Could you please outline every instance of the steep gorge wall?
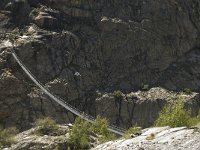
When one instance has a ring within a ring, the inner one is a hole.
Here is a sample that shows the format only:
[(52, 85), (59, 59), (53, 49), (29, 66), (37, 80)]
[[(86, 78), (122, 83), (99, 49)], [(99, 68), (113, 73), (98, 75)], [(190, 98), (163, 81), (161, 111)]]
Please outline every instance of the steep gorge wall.
[[(1, 32), (10, 31), (16, 35), (15, 43), (18, 55), (36, 77), (45, 84), (49, 89), (75, 106), (91, 114), (96, 115), (98, 114), (99, 101), (95, 102), (98, 90), (102, 93), (118, 90), (128, 93), (139, 89), (145, 84), (151, 87), (160, 86), (170, 90), (179, 90), (187, 88), (198, 91), (200, 86), (199, 34), (200, 28), (199, 24), (200, 10), (199, 2), (196, 0), (108, 0), (47, 0), (43, 1), (39, 0), (3, 0), (0, 4), (0, 28)], [(1, 113), (8, 112), (0, 121), (6, 126), (18, 124), (24, 128), (41, 115), (51, 115), (61, 122), (64, 120), (72, 121), (74, 117), (70, 113), (68, 117), (65, 111), (52, 102), (33, 86), (11, 56), (8, 49), (2, 42), (0, 52), (0, 81), (1, 91), (7, 91), (0, 94), (1, 109)], [(135, 124), (133, 117), (128, 115), (127, 108), (124, 107), (125, 114), (122, 118), (128, 118), (125, 122), (121, 121), (121, 125), (130, 123)], [(154, 121), (146, 112), (144, 115), (146, 122), (142, 126), (148, 126)], [(116, 124), (118, 118), (111, 115), (110, 120)], [(119, 109), (112, 104), (109, 109)], [(140, 113), (137, 114), (136, 118), (141, 118)], [(156, 117), (160, 108), (154, 113)], [(153, 105), (148, 110), (151, 112)], [(162, 100), (167, 101), (164, 97)], [(11, 75), (7, 75), (10, 71)]]

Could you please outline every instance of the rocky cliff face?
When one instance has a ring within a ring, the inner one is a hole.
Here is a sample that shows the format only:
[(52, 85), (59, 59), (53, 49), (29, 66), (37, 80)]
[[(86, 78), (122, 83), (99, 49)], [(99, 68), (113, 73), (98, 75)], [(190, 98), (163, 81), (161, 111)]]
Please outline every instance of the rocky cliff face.
[[(112, 122), (126, 127), (138, 122), (144, 127), (152, 124), (161, 108), (168, 100), (166, 95), (161, 94), (155, 99), (147, 95), (142, 99), (134, 94), (125, 94), (124, 99), (121, 103), (117, 104), (110, 95), (106, 100), (106, 93), (111, 93), (116, 90), (120, 90), (124, 93), (129, 93), (139, 90), (144, 85), (149, 85), (149, 87), (161, 86), (167, 89), (176, 91), (188, 88), (197, 92), (200, 86), (199, 34), (200, 30), (199, 20), (200, 14), (200, 3), (196, 0), (120, 0), (116, 1), (100, 0), (96, 1), (92, 0), (6, 0), (2, 0), (0, 4), (0, 30), (2, 33), (11, 32), (8, 37), (14, 41), (17, 54), (34, 75), (54, 93), (80, 109), (92, 115), (102, 114), (106, 114)], [(37, 118), (42, 115), (48, 115), (52, 116), (61, 122), (68, 121), (73, 121), (74, 117), (72, 114), (68, 113), (52, 102), (39, 90), (31, 82), (13, 59), (6, 44), (5, 37), (1, 39), (0, 59), (0, 85), (1, 89), (0, 94), (0, 117), (1, 123), (5, 126), (18, 125), (19, 127), (26, 128)], [(195, 97), (194, 95), (186, 97), (186, 101), (192, 99), (191, 106), (194, 110), (195, 114), (199, 107), (198, 92)], [(156, 92), (160, 93), (159, 88)], [(145, 110), (141, 117), (144, 107)], [(170, 91), (168, 95), (172, 95)]]

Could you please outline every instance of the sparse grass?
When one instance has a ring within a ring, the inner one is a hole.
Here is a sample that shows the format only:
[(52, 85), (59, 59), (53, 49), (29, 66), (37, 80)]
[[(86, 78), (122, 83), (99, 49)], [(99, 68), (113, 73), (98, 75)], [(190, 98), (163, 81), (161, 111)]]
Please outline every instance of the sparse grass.
[(146, 137), (146, 140), (151, 140), (155, 139), (155, 135), (156, 134), (152, 133), (150, 135)]
[(123, 98), (123, 93), (120, 91), (114, 91), (112, 94), (112, 95), (115, 99), (116, 100), (122, 100)]
[(45, 118), (39, 119), (38, 119), (35, 124), (35, 126), (39, 127), (39, 128), (35, 133), (35, 134), (42, 135), (47, 135), (57, 131), (58, 130), (58, 126), (54, 120), (48, 117)]
[(124, 133), (123, 137), (127, 139), (130, 138), (131, 138), (131, 134), (135, 134), (136, 136), (141, 134), (142, 132), (142, 128), (137, 126), (136, 124), (135, 126), (134, 126), (130, 128)]
[(191, 113), (184, 108), (184, 103), (182, 97), (179, 97), (175, 102), (167, 104), (160, 113), (158, 119), (155, 121), (154, 126), (162, 126), (179, 127), (184, 126), (189, 127), (193, 126), (199, 122), (200, 121), (199, 117), (191, 117)]
[(13, 128), (1, 129), (0, 130), (0, 147), (3, 147), (10, 146), (15, 143), (15, 141), (14, 137), (18, 132), (18, 131), (14, 126)]

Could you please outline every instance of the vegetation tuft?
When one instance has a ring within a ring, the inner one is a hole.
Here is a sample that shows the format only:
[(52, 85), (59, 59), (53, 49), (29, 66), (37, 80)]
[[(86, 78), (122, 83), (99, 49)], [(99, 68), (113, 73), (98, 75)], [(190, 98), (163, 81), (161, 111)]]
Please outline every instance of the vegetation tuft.
[(111, 140), (115, 138), (113, 134), (112, 135), (108, 129), (108, 121), (105, 119), (101, 119), (103, 118), (97, 117), (97, 118), (93, 124), (88, 123), (90, 122), (85, 121), (78, 117), (76, 119), (71, 131), (70, 130), (69, 145), (70, 149), (79, 150), (83, 149), (88, 149), (90, 146), (90, 134), (91, 136), (93, 132), (94, 133), (98, 135), (100, 135), (100, 143), (105, 142), (109, 140)]
[(108, 120), (104, 118), (100, 118), (98, 115), (94, 122), (91, 126), (91, 131), (96, 134), (99, 135), (101, 135), (100, 143), (101, 141), (101, 143), (111, 140), (115, 139), (115, 137), (108, 129)]
[(130, 128), (124, 133), (123, 137), (127, 139), (130, 138), (131, 138), (131, 134), (138, 135), (140, 135), (142, 132), (142, 128), (137, 126), (136, 124), (135, 126), (134, 126)]
[(183, 89), (183, 92), (188, 95), (191, 95), (192, 94), (192, 90), (188, 88), (184, 88), (186, 89)]
[(144, 91), (148, 91), (150, 88), (148, 84), (144, 84), (141, 86), (141, 90)]
[(120, 91), (114, 91), (112, 94), (112, 95), (115, 99), (116, 100), (122, 100), (123, 98), (123, 93)]
[(190, 127), (196, 125), (199, 121), (200, 123), (200, 118), (198, 117), (191, 117), (191, 113), (184, 108), (184, 103), (182, 97), (179, 97), (174, 103), (170, 103), (166, 105), (160, 113), (158, 118), (155, 122), (154, 125), (157, 126), (162, 126), (179, 127), (183, 126)]
[(15, 143), (15, 138), (14, 137), (18, 132), (18, 130), (17, 129), (13, 127), (14, 128), (0, 129), (0, 148), (3, 147), (10, 146)]
[(76, 119), (71, 131), (70, 131), (69, 144), (70, 149), (78, 150), (84, 149), (82, 150), (87, 149), (89, 148), (89, 142), (90, 126), (89, 122), (83, 120), (80, 117), (76, 118)]
[(152, 133), (150, 135), (146, 137), (146, 140), (151, 140), (155, 139), (155, 135), (156, 134)]
[(40, 119), (38, 119), (35, 124), (35, 126), (39, 127), (39, 128), (36, 132), (36, 134), (41, 135), (48, 135), (52, 133), (57, 131), (58, 130), (58, 126), (54, 120), (48, 117)]

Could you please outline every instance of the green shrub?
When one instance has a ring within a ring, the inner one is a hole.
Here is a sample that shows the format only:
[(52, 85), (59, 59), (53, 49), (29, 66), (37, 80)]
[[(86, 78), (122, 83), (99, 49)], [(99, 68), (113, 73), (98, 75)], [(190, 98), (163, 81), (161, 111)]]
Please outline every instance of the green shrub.
[(70, 147), (69, 145), (70, 149), (80, 150), (78, 149), (88, 149), (89, 147), (90, 140), (90, 136), (92, 133), (92, 132), (98, 135), (100, 135), (100, 141), (101, 143), (106, 141), (114, 139), (115, 137), (108, 129), (108, 121), (105, 119), (98, 116), (95, 120), (93, 124), (89, 123), (90, 122), (85, 121), (79, 117), (77, 118), (76, 119), (74, 124), (71, 130), (70, 131), (69, 142), (68, 140)]
[(106, 141), (114, 139), (115, 137), (108, 129), (108, 123), (107, 119), (103, 118), (100, 118), (98, 115), (94, 122), (91, 126), (91, 131), (94, 132), (94, 133), (102, 136), (100, 140), (102, 142), (100, 143), (105, 142), (106, 142)]
[(186, 89), (183, 89), (183, 92), (188, 95), (191, 95), (192, 94), (192, 90), (188, 88), (184, 88)]
[(14, 137), (18, 132), (18, 130), (17, 129), (13, 127), (14, 128), (9, 128), (2, 130), (4, 129), (0, 129), (0, 147), (9, 146), (15, 143), (15, 141)]
[(47, 135), (57, 131), (58, 130), (58, 126), (54, 120), (48, 117), (42, 119), (38, 119), (35, 124), (38, 128), (39, 126), (39, 128), (36, 132), (36, 134), (43, 135)]
[(135, 126), (134, 126), (130, 128), (124, 133), (123, 137), (126, 138), (131, 138), (131, 136), (129, 135), (134, 134), (141, 134), (142, 132), (142, 128), (137, 126), (136, 124)]
[(122, 100), (123, 98), (123, 93), (120, 91), (114, 91), (112, 94), (112, 95), (115, 99), (116, 100)]
[(141, 86), (141, 90), (146, 91), (150, 90), (149, 89), (149, 85), (148, 84), (144, 84)]
[(163, 126), (178, 127), (185, 126), (190, 127), (196, 124), (198, 120), (198, 118), (193, 118), (190, 116), (190, 112), (185, 109), (184, 107), (184, 103), (182, 98), (180, 96), (174, 103), (170, 103), (164, 107), (162, 111), (161, 111), (157, 120), (155, 121), (154, 125), (157, 126)]
[(89, 122), (83, 120), (79, 117), (77, 118), (76, 118), (75, 122), (70, 132), (69, 142), (70, 148), (71, 149), (77, 150), (81, 150), (82, 148), (82, 150), (90, 148), (89, 147), (89, 138), (90, 130), (90, 126)]

